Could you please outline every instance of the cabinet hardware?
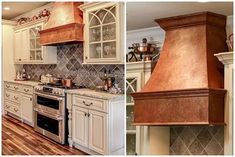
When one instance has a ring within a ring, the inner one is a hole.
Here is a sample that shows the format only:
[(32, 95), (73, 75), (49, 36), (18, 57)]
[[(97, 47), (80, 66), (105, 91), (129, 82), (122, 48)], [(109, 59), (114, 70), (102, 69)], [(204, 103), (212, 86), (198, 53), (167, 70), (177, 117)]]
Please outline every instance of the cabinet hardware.
[(30, 90), (28, 89), (24, 89), (25, 92), (28, 92)]
[(17, 88), (19, 87), (14, 87), (15, 90), (19, 89)]
[(90, 117), (90, 113), (88, 113), (88, 117)]
[(7, 94), (6, 93), (6, 97), (9, 97), (11, 95)]
[(87, 55), (85, 58), (86, 59), (88, 59)]
[(87, 113), (85, 113), (85, 116), (87, 116)]
[(15, 108), (14, 107), (14, 111), (17, 112), (19, 110)]
[(30, 101), (32, 101), (32, 98), (30, 98)]
[(14, 96), (14, 99), (17, 100), (18, 100), (18, 97)]
[(10, 106), (6, 106), (7, 110)]
[(84, 105), (89, 106), (93, 105), (92, 101), (90, 104), (86, 104), (84, 100), (83, 103)]
[(21, 61), (21, 59), (18, 60)]
[(6, 85), (7, 88), (11, 87), (9, 86), (11, 85)]

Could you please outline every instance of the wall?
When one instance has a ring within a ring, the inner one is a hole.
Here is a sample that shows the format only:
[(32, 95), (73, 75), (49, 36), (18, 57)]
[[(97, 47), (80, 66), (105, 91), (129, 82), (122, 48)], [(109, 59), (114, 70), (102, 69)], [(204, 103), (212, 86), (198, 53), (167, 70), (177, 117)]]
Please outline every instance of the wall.
[(72, 44), (70, 45), (62, 45), (57, 47), (57, 65), (25, 65), (23, 66), (26, 70), (27, 73), (32, 76), (32, 79), (38, 81), (40, 77), (40, 75), (44, 75), (48, 73), (53, 75), (53, 76), (66, 78), (70, 78), (76, 83), (80, 85), (84, 85), (91, 88), (95, 88), (95, 86), (102, 85), (103, 85), (103, 81), (101, 80), (99, 76), (103, 74), (105, 68), (108, 72), (108, 70), (111, 70), (111, 73), (115, 76), (116, 80), (115, 82), (116, 82), (123, 91), (124, 87), (124, 65), (88, 65), (82, 64), (83, 60), (83, 44)]
[[(211, 127), (207, 126), (177, 126), (175, 127), (170, 127), (170, 155), (181, 155), (185, 154), (189, 155), (211, 154), (211, 155), (222, 154), (224, 153), (224, 146), (223, 142), (224, 140), (224, 126), (215, 126)], [(152, 28), (139, 29), (137, 30), (127, 31), (126, 42), (126, 46), (127, 46), (126, 50), (127, 54), (129, 52), (128, 47), (133, 43), (137, 43), (141, 42), (144, 37), (149, 40), (151, 36), (153, 39), (162, 43), (164, 42), (164, 38), (165, 32), (159, 27), (150, 27)], [(153, 152), (149, 152), (150, 154), (154, 154), (154, 147), (159, 147), (155, 144), (157, 139), (155, 137), (156, 131), (156, 127), (150, 127), (150, 136), (149, 134), (150, 143), (149, 150)], [(233, 16), (228, 16), (227, 19), (227, 27), (226, 25), (227, 36), (233, 32)]]

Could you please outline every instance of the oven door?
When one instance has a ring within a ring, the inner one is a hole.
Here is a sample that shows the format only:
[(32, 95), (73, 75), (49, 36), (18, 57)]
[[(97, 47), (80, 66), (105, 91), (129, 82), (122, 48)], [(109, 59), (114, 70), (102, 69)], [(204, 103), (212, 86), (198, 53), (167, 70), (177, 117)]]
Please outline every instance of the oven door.
[(64, 117), (54, 117), (45, 113), (40, 112), (37, 110), (35, 110), (35, 131), (36, 131), (55, 141), (60, 143), (63, 144), (65, 143), (65, 122)]
[(35, 108), (44, 112), (46, 112), (55, 115), (64, 115), (65, 113), (65, 99), (64, 97), (60, 97), (47, 94), (46, 94), (35, 92)]

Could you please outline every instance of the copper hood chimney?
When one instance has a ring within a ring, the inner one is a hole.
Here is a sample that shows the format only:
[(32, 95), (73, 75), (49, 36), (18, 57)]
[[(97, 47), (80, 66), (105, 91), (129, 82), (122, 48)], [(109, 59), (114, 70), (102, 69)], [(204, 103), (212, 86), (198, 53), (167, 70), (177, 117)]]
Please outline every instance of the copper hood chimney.
[(84, 4), (81, 2), (55, 2), (49, 19), (46, 25), (42, 31), (40, 31), (40, 44), (43, 45), (56, 45), (62, 43), (80, 42), (83, 41), (83, 15), (82, 11), (77, 7), (82, 4)]
[(139, 125), (224, 125), (224, 99), (226, 92), (223, 88), (223, 65), (214, 56), (215, 53), (227, 51), (226, 40), (226, 32), (225, 28), (226, 24), (226, 18), (225, 16), (209, 12), (203, 12), (194, 14), (178, 16), (154, 20), (160, 25), (160, 27), (166, 31), (164, 43), (160, 58), (149, 80), (140, 92), (134, 93), (132, 95), (134, 99), (134, 124)]

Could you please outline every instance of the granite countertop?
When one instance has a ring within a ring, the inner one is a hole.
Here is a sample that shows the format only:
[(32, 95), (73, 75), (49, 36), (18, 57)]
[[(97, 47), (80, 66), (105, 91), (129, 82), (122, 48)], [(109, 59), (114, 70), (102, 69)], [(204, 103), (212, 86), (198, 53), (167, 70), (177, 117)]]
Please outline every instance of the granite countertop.
[(80, 89), (68, 90), (67, 93), (71, 94), (75, 94), (83, 96), (93, 97), (93, 98), (108, 99), (106, 100), (113, 99), (124, 99), (124, 94), (112, 94), (100, 91), (101, 92), (97, 91), (91, 89), (85, 88), (84, 89)]
[(34, 86), (38, 85), (40, 82), (32, 81), (21, 81), (9, 80), (5, 80), (3, 81), (13, 83), (25, 85)]

